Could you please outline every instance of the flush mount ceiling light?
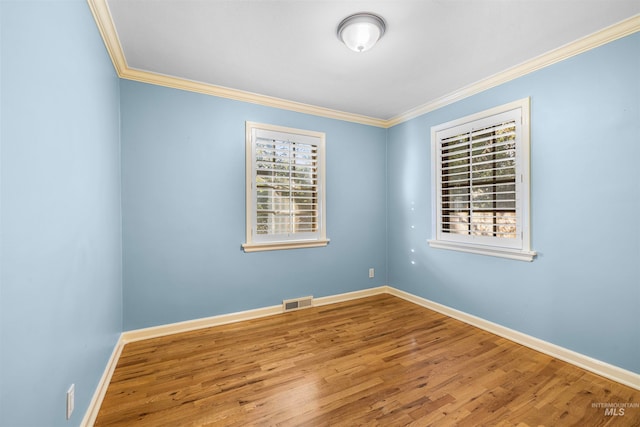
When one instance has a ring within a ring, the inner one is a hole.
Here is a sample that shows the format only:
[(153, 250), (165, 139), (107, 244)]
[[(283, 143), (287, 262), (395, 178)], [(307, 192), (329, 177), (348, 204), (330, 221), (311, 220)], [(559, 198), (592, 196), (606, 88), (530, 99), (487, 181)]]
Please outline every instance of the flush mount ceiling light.
[(383, 36), (386, 27), (385, 22), (381, 17), (371, 13), (358, 13), (345, 18), (339, 25), (337, 31), (338, 38), (350, 49), (357, 52), (363, 52), (368, 50), (373, 47), (376, 42)]

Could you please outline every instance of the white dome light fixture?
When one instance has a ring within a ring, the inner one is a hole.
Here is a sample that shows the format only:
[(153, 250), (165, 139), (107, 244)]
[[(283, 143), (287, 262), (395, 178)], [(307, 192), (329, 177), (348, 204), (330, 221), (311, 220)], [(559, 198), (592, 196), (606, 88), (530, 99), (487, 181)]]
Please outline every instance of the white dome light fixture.
[(386, 27), (385, 22), (380, 16), (370, 13), (364, 12), (351, 15), (345, 18), (339, 25), (337, 31), (338, 38), (350, 49), (356, 52), (364, 52), (372, 48), (378, 40), (382, 37), (385, 32)]

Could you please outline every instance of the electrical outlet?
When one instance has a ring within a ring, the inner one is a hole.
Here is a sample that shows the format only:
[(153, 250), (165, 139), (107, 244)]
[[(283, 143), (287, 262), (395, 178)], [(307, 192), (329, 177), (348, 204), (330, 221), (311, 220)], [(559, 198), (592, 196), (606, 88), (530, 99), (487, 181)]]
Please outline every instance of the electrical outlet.
[(375, 274), (375, 272), (374, 268), (370, 268), (369, 271), (369, 278), (374, 278)]
[(67, 399), (66, 400), (66, 416), (67, 420), (70, 419), (74, 409), (75, 386), (73, 383), (69, 388), (66, 394)]

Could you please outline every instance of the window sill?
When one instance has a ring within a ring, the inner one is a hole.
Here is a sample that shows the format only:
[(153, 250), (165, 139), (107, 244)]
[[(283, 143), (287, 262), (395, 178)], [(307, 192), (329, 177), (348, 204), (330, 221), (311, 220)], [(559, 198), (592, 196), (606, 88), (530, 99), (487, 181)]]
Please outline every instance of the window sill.
[(536, 251), (527, 251), (515, 249), (503, 248), (475, 245), (471, 245), (460, 243), (446, 242), (434, 240), (428, 240), (429, 245), (434, 248), (444, 249), (478, 254), (505, 258), (529, 262), (533, 261), (533, 260), (536, 255)]
[(255, 243), (245, 243), (241, 245), (245, 253), (253, 252), (277, 250), (281, 250), (316, 247), (323, 247), (328, 245), (330, 240), (326, 239), (324, 240), (303, 241), (283, 242)]

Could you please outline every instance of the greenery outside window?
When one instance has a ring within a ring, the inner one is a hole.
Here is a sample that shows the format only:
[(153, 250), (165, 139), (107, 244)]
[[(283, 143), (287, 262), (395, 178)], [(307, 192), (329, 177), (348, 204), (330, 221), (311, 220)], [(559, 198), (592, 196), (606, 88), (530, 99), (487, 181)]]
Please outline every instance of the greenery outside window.
[(246, 242), (243, 246), (245, 252), (323, 246), (327, 245), (325, 222), (325, 133), (247, 122), (246, 127), (246, 209)]
[(531, 261), (536, 254), (530, 250), (529, 192), (529, 98), (518, 101), (433, 127), (431, 131), (432, 147), (432, 176), (434, 185), (432, 195), (434, 210), (433, 237), (428, 243), (433, 247)]

